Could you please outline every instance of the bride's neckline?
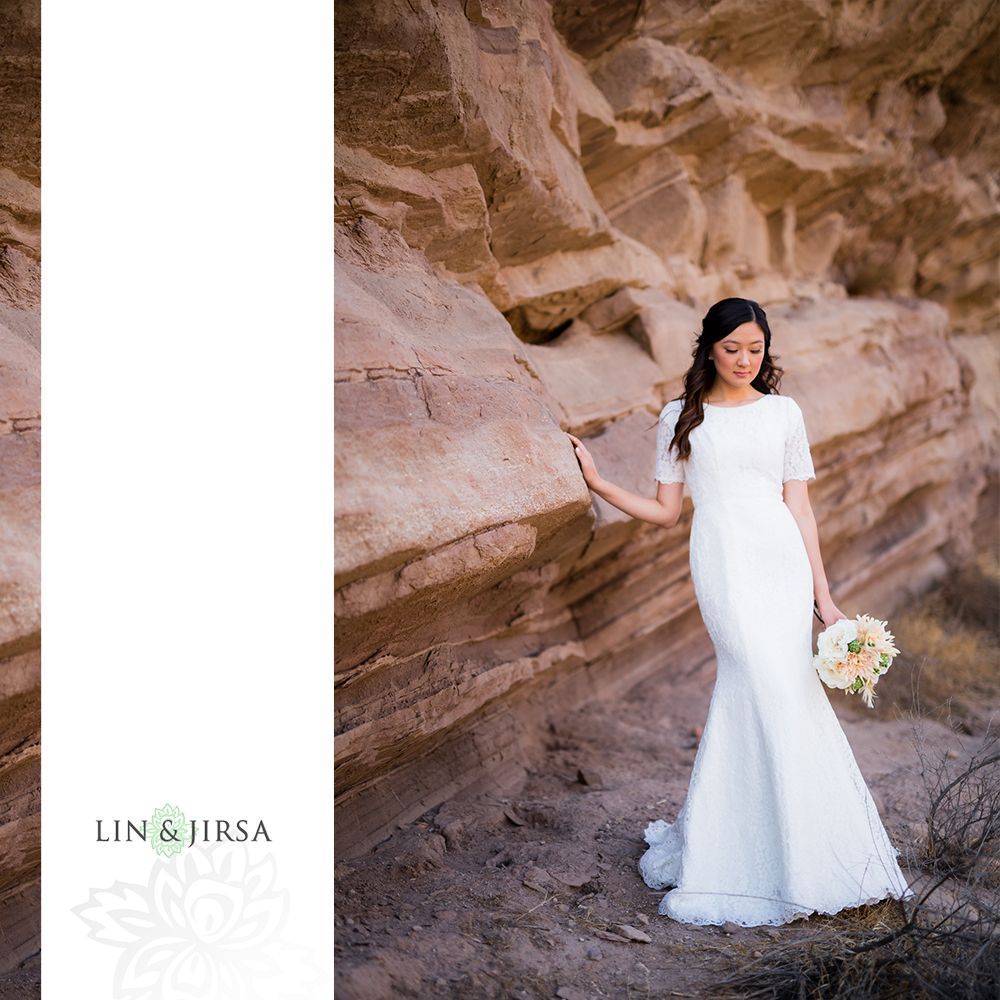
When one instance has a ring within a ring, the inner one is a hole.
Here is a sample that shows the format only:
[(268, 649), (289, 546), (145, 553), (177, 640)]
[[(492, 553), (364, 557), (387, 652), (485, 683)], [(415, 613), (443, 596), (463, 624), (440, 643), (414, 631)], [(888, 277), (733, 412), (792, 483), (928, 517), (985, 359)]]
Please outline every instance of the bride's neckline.
[(766, 393), (756, 399), (732, 404), (719, 404), (704, 402), (702, 406), (710, 406), (719, 409), (732, 409), (741, 408), (759, 403), (764, 399), (768, 398)]

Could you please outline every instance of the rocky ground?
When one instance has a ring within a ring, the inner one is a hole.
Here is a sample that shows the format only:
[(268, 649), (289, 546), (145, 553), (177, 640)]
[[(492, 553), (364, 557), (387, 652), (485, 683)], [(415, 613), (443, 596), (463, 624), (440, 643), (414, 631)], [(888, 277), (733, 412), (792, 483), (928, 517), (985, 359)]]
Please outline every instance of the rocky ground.
[(0, 976), (0, 996), (6, 1000), (40, 1000), (41, 994), (41, 956), (39, 951), (27, 958), (14, 970)]
[[(500, 998), (517, 1000), (718, 996), (714, 984), (784, 943), (811, 937), (829, 918), (802, 920), (779, 928), (697, 927), (678, 924), (656, 914), (661, 894), (646, 888), (635, 866), (645, 846), (641, 834), (649, 820), (674, 817), (683, 801), (714, 678), (714, 663), (710, 663), (675, 686), (651, 678), (614, 703), (588, 705), (554, 720), (533, 755), (531, 775), (521, 792), (504, 800), (484, 797), (452, 800), (395, 833), (365, 857), (337, 865), (337, 1000), (377, 1000), (384, 997)], [(982, 741), (998, 704), (994, 695), (956, 718), (943, 710), (920, 719), (885, 710), (873, 713), (838, 691), (830, 696), (894, 842), (907, 854), (921, 838), (927, 803), (920, 759), (963, 761)], [(895, 916), (886, 903), (881, 914), (867, 909), (840, 916), (866, 923)]]

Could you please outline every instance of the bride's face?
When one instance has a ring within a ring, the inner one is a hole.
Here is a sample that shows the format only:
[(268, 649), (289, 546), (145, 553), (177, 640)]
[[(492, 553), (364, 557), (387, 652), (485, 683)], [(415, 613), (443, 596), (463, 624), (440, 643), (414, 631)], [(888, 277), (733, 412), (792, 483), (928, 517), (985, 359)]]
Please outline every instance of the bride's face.
[(715, 365), (717, 376), (734, 388), (749, 386), (758, 375), (764, 356), (764, 336), (759, 326), (753, 321), (743, 324), (735, 329), (727, 336), (713, 345), (711, 355)]

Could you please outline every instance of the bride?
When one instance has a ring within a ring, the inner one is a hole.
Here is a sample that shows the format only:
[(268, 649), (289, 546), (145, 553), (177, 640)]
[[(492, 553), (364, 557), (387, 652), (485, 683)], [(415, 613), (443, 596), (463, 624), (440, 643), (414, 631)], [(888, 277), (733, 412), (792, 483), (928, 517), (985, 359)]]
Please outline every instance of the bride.
[(669, 528), (678, 522), (685, 482), (695, 505), (690, 542), (691, 573), (701, 613), (716, 650), (717, 680), (684, 805), (672, 825), (658, 819), (644, 830), (648, 849), (638, 863), (642, 877), (651, 888), (668, 889), (658, 912), (689, 924), (777, 925), (816, 912), (827, 913), (909, 893), (893, 848), (812, 663), (812, 600), (825, 626), (846, 617), (832, 602), (806, 483), (814, 474), (801, 411), (793, 400), (776, 394), (782, 372), (770, 357), (771, 335), (764, 310), (755, 302), (731, 297), (716, 303), (706, 314), (681, 399), (666, 404), (659, 417), (654, 498), (638, 496), (602, 479), (585, 444), (569, 434), (588, 487), (628, 515)]

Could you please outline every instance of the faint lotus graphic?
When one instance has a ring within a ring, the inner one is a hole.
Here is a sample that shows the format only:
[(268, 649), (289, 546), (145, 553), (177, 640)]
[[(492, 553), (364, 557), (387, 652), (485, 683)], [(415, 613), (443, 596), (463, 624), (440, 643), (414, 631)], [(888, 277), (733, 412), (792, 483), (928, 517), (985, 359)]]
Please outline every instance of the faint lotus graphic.
[(168, 862), (154, 861), (148, 885), (117, 882), (106, 890), (91, 889), (88, 901), (72, 909), (90, 928), (88, 936), (96, 941), (123, 949), (114, 974), (114, 997), (135, 1000), (281, 1000), (315, 996), (315, 988), (330, 979), (313, 963), (310, 951), (279, 939), (288, 915), (289, 891), (274, 889), (276, 869), (272, 854), (251, 865), (246, 846), (222, 844), (209, 849), (189, 848)]

